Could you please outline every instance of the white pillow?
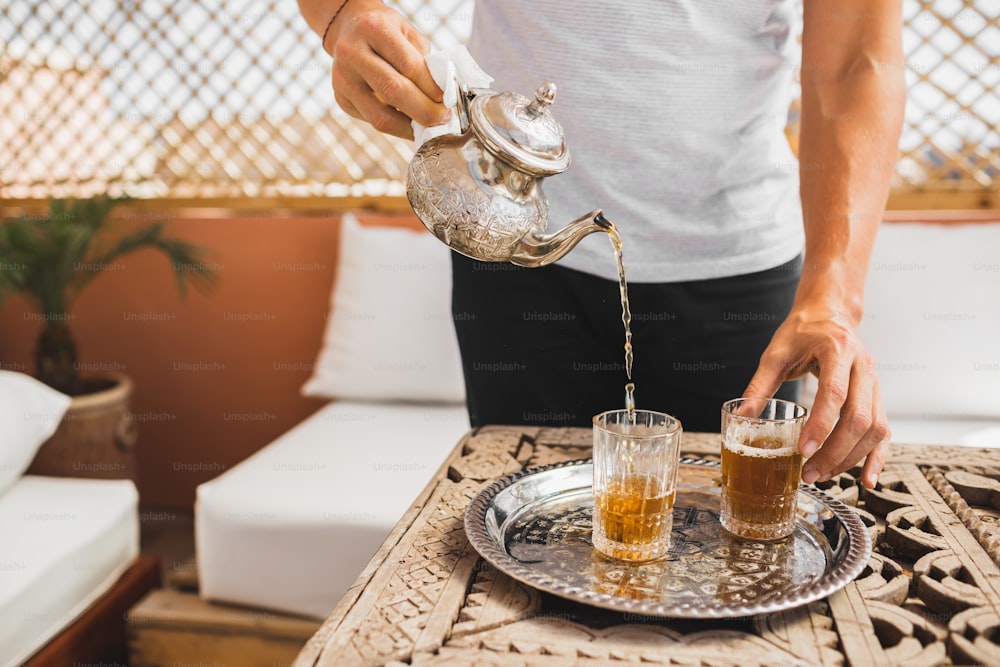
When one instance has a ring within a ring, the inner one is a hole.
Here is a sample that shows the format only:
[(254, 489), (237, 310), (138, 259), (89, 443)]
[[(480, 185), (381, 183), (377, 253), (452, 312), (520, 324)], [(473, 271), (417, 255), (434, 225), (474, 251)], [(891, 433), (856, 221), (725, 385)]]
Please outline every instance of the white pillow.
[(72, 399), (24, 373), (0, 370), (0, 494), (17, 481), (33, 460), (39, 447), (53, 435)]
[(342, 220), (337, 271), (323, 344), (311, 377), (302, 388), (303, 395), (339, 399), (462, 403), (466, 399), (459, 352), (450, 310), (451, 290), (450, 250), (429, 233), (405, 228), (362, 226), (350, 213)]

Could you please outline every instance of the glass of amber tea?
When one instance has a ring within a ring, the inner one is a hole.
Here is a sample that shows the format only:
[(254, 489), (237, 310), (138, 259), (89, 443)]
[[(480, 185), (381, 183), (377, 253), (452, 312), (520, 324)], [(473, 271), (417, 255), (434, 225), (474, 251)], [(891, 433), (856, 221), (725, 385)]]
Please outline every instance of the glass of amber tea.
[(722, 461), (721, 470), (722, 488), (720, 521), (725, 529), (738, 537), (760, 540), (779, 540), (793, 533), (796, 519), (798, 490), (801, 475), (802, 457), (798, 449), (798, 440), (807, 412), (803, 406), (793, 402), (771, 398), (741, 398), (725, 402), (722, 409)]
[(594, 502), (592, 543), (599, 552), (611, 558), (636, 562), (649, 561), (665, 556), (669, 550), (682, 429), (680, 422), (672, 416), (654, 411), (621, 409), (602, 413), (593, 418), (593, 480)]

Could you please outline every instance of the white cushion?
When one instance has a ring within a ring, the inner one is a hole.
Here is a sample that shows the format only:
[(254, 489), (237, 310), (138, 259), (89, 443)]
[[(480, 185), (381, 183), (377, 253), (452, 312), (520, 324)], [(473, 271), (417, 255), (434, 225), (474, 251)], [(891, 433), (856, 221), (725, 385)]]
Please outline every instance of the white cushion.
[(333, 401), (262, 449), (218, 477), (198, 486), (195, 513), (197, 556), (201, 595), (205, 598), (325, 618), (468, 429), (468, 416), (463, 406), (372, 403)]
[(311, 377), (303, 387), (304, 395), (335, 399), (462, 403), (465, 399), (459, 352), (450, 310), (451, 286), (450, 249), (428, 233), (404, 228), (363, 226), (349, 213), (342, 221), (337, 272), (334, 282), (330, 313), (322, 347)]
[(866, 313), (858, 333), (874, 356), (887, 411), (890, 417), (1000, 419), (1000, 349), (997, 345), (1000, 320), (1000, 223), (951, 224), (885, 223), (880, 228), (867, 281)]
[(16, 481), (29, 466), (40, 446), (52, 436), (71, 402), (70, 398), (26, 374), (10, 371), (0, 371), (0, 494)]
[[(74, 479), (24, 475), (0, 497), (0, 594), (0, 666), (19, 665), (88, 609), (92, 603), (110, 589), (139, 554), (138, 492), (130, 480)], [(62, 664), (111, 665), (115, 662), (66, 661)]]

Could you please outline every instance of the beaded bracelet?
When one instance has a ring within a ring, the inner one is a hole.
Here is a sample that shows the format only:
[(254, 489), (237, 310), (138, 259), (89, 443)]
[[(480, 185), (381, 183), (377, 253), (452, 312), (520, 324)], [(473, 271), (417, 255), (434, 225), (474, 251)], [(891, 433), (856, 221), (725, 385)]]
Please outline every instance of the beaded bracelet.
[(338, 17), (341, 12), (346, 6), (350, 0), (343, 0), (343, 1), (334, 13), (326, 26), (322, 36), (322, 45), (325, 51), (325, 46), (327, 37), (330, 30), (334, 22)]

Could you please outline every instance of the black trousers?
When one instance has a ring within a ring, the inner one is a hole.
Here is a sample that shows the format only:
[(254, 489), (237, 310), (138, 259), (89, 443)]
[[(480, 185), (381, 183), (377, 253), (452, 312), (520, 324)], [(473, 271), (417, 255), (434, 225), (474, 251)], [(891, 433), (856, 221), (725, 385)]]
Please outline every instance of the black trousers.
[[(504, 263), (484, 263), (453, 253), (453, 315), (463, 363), (471, 425), (504, 424), (563, 426), (590, 426), (593, 414), (625, 407), (624, 333), (618, 283), (559, 266), (527, 269)], [(791, 307), (801, 268), (801, 257), (777, 268), (741, 276), (691, 282), (629, 284), (634, 352), (633, 378), (637, 408), (666, 412), (680, 419), (686, 431), (719, 431), (721, 403), (740, 396), (755, 371), (760, 356)], [(797, 396), (797, 383), (786, 383), (777, 395), (794, 400)]]

